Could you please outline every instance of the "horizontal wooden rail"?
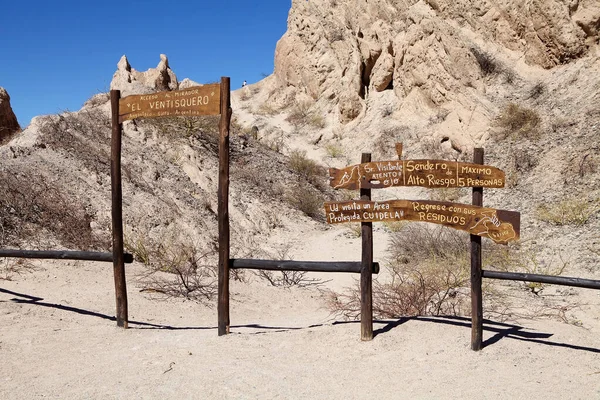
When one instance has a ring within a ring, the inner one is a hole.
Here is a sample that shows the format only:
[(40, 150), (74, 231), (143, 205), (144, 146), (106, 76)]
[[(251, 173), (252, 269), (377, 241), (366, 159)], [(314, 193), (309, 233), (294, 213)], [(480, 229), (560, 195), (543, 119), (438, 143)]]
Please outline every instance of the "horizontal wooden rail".
[[(361, 273), (361, 262), (332, 262), (310, 261), (278, 260), (244, 259), (230, 259), (230, 268), (237, 269), (256, 269), (282, 271), (295, 271), (318, 272), (336, 272), (357, 273)], [(373, 274), (379, 273), (379, 263), (373, 262)]]
[(579, 278), (533, 274), (523, 273), (504, 272), (483, 270), (481, 275), (485, 278), (505, 280), (514, 280), (531, 282), (535, 282), (568, 286), (595, 289), (600, 289), (600, 280), (583, 279)]
[[(48, 251), (26, 250), (0, 249), (0, 257), (28, 258), (39, 259), (57, 259), (80, 260), (106, 262), (113, 262), (113, 254), (111, 253), (80, 251), (67, 251), (57, 250), (59, 251), (52, 250)], [(125, 263), (133, 263), (133, 255), (128, 253), (124, 253), (124, 259)]]

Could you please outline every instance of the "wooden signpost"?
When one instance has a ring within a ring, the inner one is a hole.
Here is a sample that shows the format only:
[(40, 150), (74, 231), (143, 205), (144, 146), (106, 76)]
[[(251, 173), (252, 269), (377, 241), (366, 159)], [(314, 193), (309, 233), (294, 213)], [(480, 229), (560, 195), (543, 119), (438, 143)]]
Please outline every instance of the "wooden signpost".
[(120, 99), (120, 90), (111, 90), (112, 123), (111, 168), (113, 251), (113, 261), (116, 296), (117, 326), (128, 328), (128, 311), (123, 249), (123, 237), (121, 160), (122, 123), (127, 120), (171, 116), (184, 116), (221, 115), (219, 126), (220, 132), (219, 151), (220, 155), (218, 213), (219, 233), (219, 334), (229, 328), (229, 320), (228, 297), (226, 307), (222, 301), (224, 294), (228, 295), (229, 255), (228, 187), (229, 183), (229, 135), (231, 118), (230, 97), (230, 78), (224, 76), (219, 83), (192, 87), (181, 90), (129, 96)]
[(327, 222), (331, 224), (349, 222), (370, 222), (399, 221), (403, 220), (427, 222), (439, 224), (465, 231), (471, 234), (491, 238), (494, 242), (505, 244), (510, 241), (518, 240), (520, 231), (520, 216), (517, 212), (445, 202), (415, 200), (391, 200), (378, 202), (366, 201), (325, 202), (325, 210)]
[[(362, 157), (361, 164), (353, 165), (342, 169), (330, 168), (329, 173), (331, 186), (336, 189), (361, 190), (361, 199), (356, 201), (328, 202), (324, 205), (327, 222), (331, 224), (350, 222), (361, 222), (363, 229), (363, 256), (370, 241), (372, 244), (372, 234), (367, 225), (375, 222), (404, 220), (436, 223), (471, 233), (471, 277), (472, 333), (471, 348), (476, 351), (482, 349), (482, 294), (481, 281), (482, 275), (481, 238), (486, 237), (501, 245), (520, 238), (520, 213), (483, 207), (483, 188), (502, 188), (505, 184), (505, 173), (496, 167), (484, 165), (483, 149), (478, 148), (474, 149), (474, 163), (468, 163), (455, 161), (422, 159), (414, 160), (402, 160), (402, 144), (398, 143), (395, 148), (400, 160), (371, 162), (370, 155)], [(473, 187), (473, 200), (471, 205), (423, 200), (401, 200), (371, 201), (370, 188), (386, 188), (396, 186), (416, 186), (430, 188)], [(361, 281), (361, 329), (363, 341), (373, 338), (368, 336), (368, 325), (372, 325), (372, 308), (369, 315), (368, 307), (372, 307), (370, 300), (371, 274), (365, 274)], [(364, 269), (369, 265), (366, 261)]]
[(363, 188), (383, 188), (395, 186), (418, 186), (431, 188), (472, 187), (503, 188), (505, 184), (505, 176), (504, 172), (495, 167), (454, 161), (421, 159), (419, 160), (398, 160), (363, 163), (340, 169), (333, 168), (329, 169), (330, 179), (330, 185), (336, 189), (346, 189), (355, 190)]
[(193, 87), (175, 91), (167, 91), (149, 94), (128, 96), (119, 100), (119, 122), (140, 118), (149, 118), (167, 116), (190, 116), (217, 115), (221, 113), (221, 86), (219, 83)]

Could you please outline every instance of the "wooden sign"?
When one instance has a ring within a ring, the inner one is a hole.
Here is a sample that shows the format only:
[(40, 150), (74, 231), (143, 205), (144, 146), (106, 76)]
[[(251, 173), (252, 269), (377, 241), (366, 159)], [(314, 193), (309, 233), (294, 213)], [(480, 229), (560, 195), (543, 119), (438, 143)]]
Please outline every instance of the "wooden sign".
[(350, 166), (343, 169), (329, 168), (330, 184), (334, 189), (348, 189), (353, 190), (375, 188), (382, 188), (394, 186), (418, 186), (432, 188), (471, 187), (503, 188), (505, 184), (505, 175), (503, 171), (495, 167), (476, 164), (452, 161), (422, 159), (424, 160), (402, 160), (371, 162)]
[(471, 234), (491, 238), (494, 242), (503, 244), (519, 239), (520, 231), (520, 214), (516, 212), (447, 202), (427, 201), (399, 200), (382, 201), (378, 202), (356, 200), (358, 201), (332, 202), (325, 203), (325, 212), (328, 223), (399, 221), (404, 220), (436, 223), (465, 231)]
[(210, 85), (197, 86), (175, 91), (166, 91), (149, 94), (128, 96), (119, 100), (119, 123), (138, 118), (147, 118), (167, 116), (187, 116), (216, 115), (220, 114), (220, 84), (208, 84)]

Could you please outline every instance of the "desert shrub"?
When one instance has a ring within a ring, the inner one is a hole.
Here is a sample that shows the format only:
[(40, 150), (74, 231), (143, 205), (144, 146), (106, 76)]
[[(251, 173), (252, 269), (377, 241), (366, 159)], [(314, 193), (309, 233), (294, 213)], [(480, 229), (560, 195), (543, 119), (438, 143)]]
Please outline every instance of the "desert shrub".
[(535, 138), (539, 137), (541, 125), (541, 118), (538, 113), (534, 110), (520, 106), (514, 103), (509, 103), (502, 111), (497, 118), (495, 124), (504, 129), (503, 137), (511, 136), (514, 138), (528, 137), (529, 138)]
[(94, 235), (90, 226), (92, 215), (78, 199), (70, 196), (66, 190), (56, 181), (44, 176), (38, 171), (13, 168), (9, 171), (0, 167), (0, 226), (1, 240), (0, 245), (7, 246), (18, 246), (25, 242), (31, 245), (37, 242), (39, 247), (47, 247), (59, 244), (68, 248), (81, 250), (92, 249), (103, 249), (108, 247), (108, 238), (98, 238)]
[[(444, 227), (431, 227), (414, 224), (407, 224), (391, 234), (389, 248), (390, 255), (386, 267), (390, 277), (384, 281), (374, 280), (373, 285), (373, 309), (375, 318), (396, 318), (402, 316), (433, 315), (470, 315), (470, 277), (469, 234)], [(539, 252), (534, 249), (527, 250), (484, 242), (483, 261), (484, 268), (505, 271), (558, 275), (562, 274), (568, 264), (561, 259), (558, 263), (541, 261)], [(510, 316), (515, 308), (522, 308), (522, 304), (511, 307), (510, 298), (518, 296), (507, 290), (499, 290), (494, 281), (484, 279), (483, 288), (487, 315), (496, 315), (504, 318)], [(328, 306), (334, 313), (349, 319), (359, 318), (360, 314), (360, 289), (358, 285), (341, 293), (330, 292), (327, 297)], [(565, 311), (565, 307), (550, 301), (536, 302), (536, 312), (541, 316), (558, 316)], [(544, 285), (530, 282), (518, 282), (517, 286), (526, 289), (525, 294), (530, 299), (534, 298), (539, 299)], [(522, 316), (534, 317), (534, 313)]]
[(343, 156), (344, 154), (342, 149), (339, 145), (333, 144), (328, 144), (325, 146), (325, 150), (328, 156), (332, 158), (338, 158)]
[(0, 261), (0, 280), (12, 281), (15, 276), (20, 276), (26, 273), (31, 273), (40, 270), (31, 261), (27, 259), (12, 258), (7, 258)]
[(306, 181), (314, 185), (320, 185), (321, 182), (325, 174), (325, 169), (313, 160), (308, 158), (305, 151), (295, 150), (290, 153), (288, 161), (288, 167)]
[[(507, 272), (515, 272), (531, 274), (537, 274), (553, 276), (560, 276), (567, 269), (569, 262), (563, 259), (562, 254), (558, 253), (554, 255), (556, 259), (548, 260), (542, 260), (540, 254), (534, 249), (516, 249), (504, 246), (497, 246), (495, 250), (486, 255), (486, 264), (488, 269)], [(547, 285), (539, 282), (519, 282), (518, 284), (537, 296)]]
[[(468, 288), (470, 276), (467, 254), (468, 239), (459, 232), (446, 229), (429, 229), (413, 224), (409, 224), (392, 234), (389, 247), (390, 253), (387, 268), (391, 276), (388, 282), (373, 281), (373, 310), (376, 318), (390, 318), (402, 316), (431, 315), (462, 315), (469, 309), (464, 305), (468, 298)], [(329, 295), (328, 304), (333, 311), (347, 318), (357, 318), (360, 314), (360, 288), (354, 288), (347, 293)]]
[(545, 85), (541, 82), (538, 82), (532, 86), (529, 92), (529, 97), (533, 99), (537, 99), (539, 97), (544, 93), (545, 93), (546, 89)]
[[(213, 141), (218, 141), (219, 135), (219, 124), (220, 116), (181, 117), (170, 116), (166, 117), (142, 119), (137, 123), (143, 126), (149, 126), (155, 128), (159, 135), (173, 139), (195, 137), (205, 137), (212, 138)], [(240, 130), (239, 126), (237, 126), (236, 121), (232, 121), (232, 130)]]
[(600, 203), (598, 200), (594, 201), (588, 201), (587, 199), (578, 197), (567, 199), (554, 203), (542, 204), (537, 207), (536, 212), (538, 219), (556, 225), (571, 225), (580, 226), (585, 225), (592, 216), (600, 211)]
[(381, 116), (384, 118), (389, 116), (392, 115), (394, 111), (394, 107), (391, 105), (387, 105), (382, 108)]
[(278, 112), (272, 105), (267, 102), (263, 102), (256, 110), (255, 112), (260, 115), (273, 115), (277, 113)]
[(297, 128), (304, 126), (309, 126), (315, 128), (322, 128), (326, 125), (324, 117), (316, 112), (311, 110), (311, 103), (307, 102), (299, 102), (294, 105), (289, 112), (286, 121), (293, 125)]
[[(306, 271), (282, 271), (256, 270), (254, 274), (261, 279), (266, 281), (273, 286), (280, 287), (299, 287), (320, 286), (326, 282), (322, 280), (308, 276)], [(291, 260), (289, 253), (291, 246), (289, 245), (283, 245), (274, 252), (258, 251), (253, 251), (253, 254), (259, 254), (266, 259), (273, 260)]]
[(215, 299), (217, 291), (217, 267), (207, 261), (212, 252), (201, 253), (198, 247), (188, 240), (171, 237), (164, 238), (158, 243), (150, 239), (147, 234), (136, 233), (129, 231), (124, 242), (125, 249), (133, 254), (136, 260), (143, 263), (146, 268), (138, 277), (143, 292), (149, 293), (162, 298), (181, 297), (200, 302), (209, 302)]
[(285, 195), (285, 200), (293, 207), (301, 211), (308, 216), (317, 220), (322, 220), (324, 217), (324, 211), (323, 206), (324, 200), (322, 195), (315, 189), (304, 183), (298, 183), (297, 185), (290, 187), (288, 191)]
[(313, 113), (309, 115), (307, 123), (310, 126), (314, 128), (318, 128), (322, 129), (326, 126), (326, 122), (324, 117), (321, 114)]
[(297, 126), (300, 125), (305, 125), (310, 114), (310, 109), (311, 105), (307, 102), (299, 102), (294, 104), (287, 116), (286, 120), (292, 124)]
[(477, 47), (471, 47), (470, 50), (473, 55), (478, 63), (480, 68), (484, 75), (493, 75), (501, 72), (502, 70), (501, 64), (489, 53), (482, 50)]
[(503, 70), (503, 74), (505, 83), (511, 84), (511, 85), (515, 83), (518, 77), (514, 70), (506, 68)]

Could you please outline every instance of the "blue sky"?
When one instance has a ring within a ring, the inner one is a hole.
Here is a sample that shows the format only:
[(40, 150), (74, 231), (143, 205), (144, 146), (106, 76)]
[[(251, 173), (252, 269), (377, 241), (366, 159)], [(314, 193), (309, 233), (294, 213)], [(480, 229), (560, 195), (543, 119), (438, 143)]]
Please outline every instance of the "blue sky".
[(238, 89), (244, 80), (253, 83), (272, 73), (276, 41), (285, 33), (291, 0), (265, 0), (258, 2), (240, 0), (154, 1), (80, 1), (15, 0), (3, 2), (0, 29), (0, 85), (8, 91), (13, 109), (22, 127), (27, 126), (33, 116), (78, 110), (88, 98), (97, 93), (107, 91), (121, 55), (126, 54), (133, 68), (141, 72), (157, 66), (161, 52), (168, 56), (170, 66), (180, 80), (187, 77), (200, 83), (215, 82), (222, 76), (231, 76), (231, 88)]

